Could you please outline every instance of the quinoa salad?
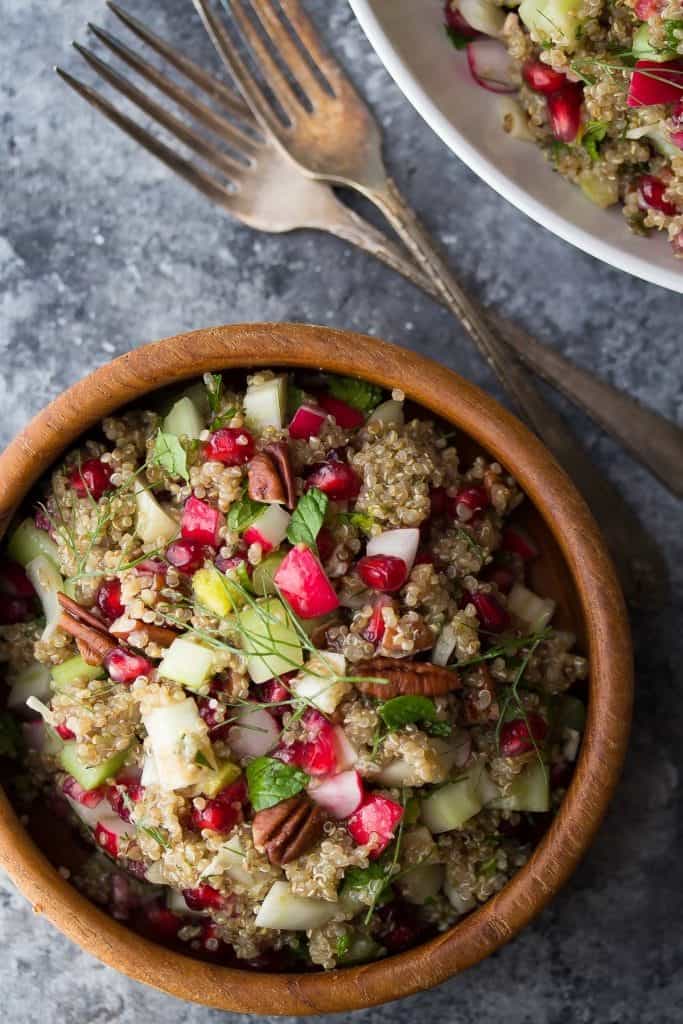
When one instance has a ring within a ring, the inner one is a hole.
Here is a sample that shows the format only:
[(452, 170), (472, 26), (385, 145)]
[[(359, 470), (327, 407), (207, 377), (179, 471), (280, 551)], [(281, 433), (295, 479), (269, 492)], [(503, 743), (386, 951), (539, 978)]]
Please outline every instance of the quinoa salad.
[(589, 201), (602, 208), (620, 205), (630, 229), (642, 235), (654, 229), (666, 232), (675, 256), (683, 257), (683, 0), (520, 0), (445, 0), (445, 28), (455, 47), (465, 49), (471, 74), (480, 86), (503, 95), (499, 98), (501, 127), (511, 136), (537, 144), (555, 170), (578, 186)]
[(583, 727), (587, 666), (571, 633), (553, 627), (554, 601), (529, 588), (538, 545), (515, 519), (523, 494), (504, 468), (482, 455), (465, 458), (466, 440), (395, 390), (390, 394), (365, 381), (322, 373), (272, 371), (207, 375), (178, 394), (151, 396), (146, 404), (107, 418), (41, 482), (8, 533), (0, 562), (0, 664), (7, 708), (0, 714), (0, 758), (12, 766), (7, 790), (26, 821), (37, 805), (72, 838), (82, 855), (57, 866), (81, 892), (135, 930), (177, 950), (219, 963), (271, 970), (331, 969), (388, 956), (442, 932), (498, 892), (530, 856), (569, 785)]

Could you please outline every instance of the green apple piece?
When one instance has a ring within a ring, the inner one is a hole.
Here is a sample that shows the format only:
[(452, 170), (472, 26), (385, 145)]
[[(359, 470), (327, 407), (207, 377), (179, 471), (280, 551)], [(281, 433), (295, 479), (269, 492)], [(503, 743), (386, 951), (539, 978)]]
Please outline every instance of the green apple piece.
[(201, 790), (203, 794), (211, 798), (215, 797), (219, 793), (226, 787), (230, 785), (238, 779), (241, 774), (241, 768), (236, 764), (229, 761), (219, 762), (215, 770), (206, 770), (206, 774), (201, 784)]
[(14, 531), (8, 543), (7, 552), (10, 558), (24, 567), (39, 555), (44, 555), (51, 559), (54, 563), (58, 564), (58, 547), (45, 530), (38, 529), (32, 518), (25, 518)]
[(273, 598), (258, 601), (242, 610), (239, 617), (242, 636), (242, 643), (246, 656), (248, 673), (254, 683), (260, 683), (302, 666), (304, 657), (300, 638), (282, 602)]
[(442, 887), (445, 875), (445, 867), (441, 864), (419, 864), (413, 867), (408, 866), (397, 881), (397, 885), (405, 901), (414, 905), (424, 905), (427, 901), (436, 897)]
[(161, 662), (158, 667), (158, 673), (161, 678), (176, 682), (192, 691), (200, 693), (208, 691), (208, 683), (215, 673), (215, 655), (213, 650), (196, 639), (182, 636), (175, 639), (167, 649)]
[(45, 627), (41, 636), (41, 640), (49, 640), (56, 631), (61, 612), (57, 596), (59, 592), (63, 592), (64, 582), (54, 561), (44, 554), (39, 554), (25, 566), (26, 574), (34, 588), (41, 604), (46, 622)]
[(176, 401), (163, 422), (163, 431), (178, 437), (185, 437), (197, 440), (205, 425), (197, 407), (190, 397), (186, 395)]
[(248, 386), (244, 399), (244, 411), (247, 424), (260, 433), (270, 426), (281, 430), (285, 422), (287, 406), (287, 376), (278, 376), (263, 383), (253, 386)]
[(337, 902), (308, 897), (302, 897), (294, 894), (288, 882), (276, 881), (263, 900), (255, 921), (256, 927), (260, 927), (280, 930), (305, 931), (323, 926), (334, 917), (339, 908)]
[(53, 689), (62, 692), (69, 689), (74, 683), (87, 682), (104, 677), (106, 673), (102, 666), (94, 666), (87, 664), (79, 654), (53, 667), (51, 673), (52, 685)]
[(481, 765), (475, 765), (455, 781), (441, 787), (427, 797), (421, 800), (421, 819), (433, 835), (459, 828), (480, 811), (484, 805), (482, 794), (482, 776), (486, 773)]
[(95, 766), (87, 766), (82, 763), (77, 756), (76, 751), (77, 746), (76, 741), (67, 741), (63, 746), (59, 758), (62, 769), (74, 778), (86, 790), (93, 790), (117, 774), (123, 765), (128, 755), (128, 749), (117, 753)]
[(274, 583), (274, 577), (280, 565), (286, 556), (287, 552), (283, 550), (280, 550), (269, 553), (254, 569), (251, 581), (251, 587), (258, 596), (274, 596), (278, 593)]
[(28, 698), (33, 697), (43, 701), (47, 701), (51, 693), (49, 668), (39, 663), (33, 663), (20, 671), (10, 679), (11, 686), (7, 701), (8, 708), (21, 712), (25, 707)]
[(658, 50), (652, 47), (649, 37), (649, 26), (646, 21), (637, 29), (632, 39), (632, 53), (633, 57), (639, 60), (645, 59), (655, 62), (666, 62), (675, 59), (677, 55), (675, 52), (668, 50)]
[(600, 208), (605, 209), (615, 204), (619, 201), (618, 187), (616, 181), (605, 180), (597, 173), (591, 170), (585, 170), (578, 176), (578, 182), (584, 196)]
[(141, 487), (135, 491), (136, 511), (136, 533), (144, 543), (162, 545), (170, 542), (178, 534), (178, 522), (164, 511), (156, 499), (150, 491)]
[(522, 0), (518, 10), (518, 15), (528, 30), (533, 41), (539, 43), (550, 42), (563, 47), (572, 48), (576, 41), (579, 24), (577, 0)]
[(505, 796), (501, 796), (489, 802), (487, 806), (502, 810), (524, 812), (547, 812), (550, 808), (549, 776), (548, 767), (535, 757), (514, 780)]

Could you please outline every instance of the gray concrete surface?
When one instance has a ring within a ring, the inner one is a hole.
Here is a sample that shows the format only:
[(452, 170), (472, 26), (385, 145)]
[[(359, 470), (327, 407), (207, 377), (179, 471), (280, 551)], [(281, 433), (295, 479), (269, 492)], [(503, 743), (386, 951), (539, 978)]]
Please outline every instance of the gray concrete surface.
[[(429, 354), (493, 391), (498, 389), (461, 332), (437, 306), (374, 262), (329, 238), (306, 234), (278, 237), (253, 234), (231, 222), (110, 127), (59, 82), (51, 69), (56, 62), (92, 80), (68, 45), (74, 37), (84, 41), (89, 17), (113, 28), (114, 20), (99, 0), (0, 0), (0, 359), (0, 443), (4, 444), (41, 406), (86, 372), (139, 343), (195, 327), (232, 321), (288, 319), (319, 322), (368, 331)], [(488, 962), (432, 992), (356, 1016), (369, 1024), (409, 1023), (418, 1017), (472, 1024), (674, 1024), (683, 1018), (683, 870), (680, 851), (681, 685), (681, 506), (582, 416), (569, 410), (572, 424), (609, 477), (629, 494), (667, 550), (677, 598), (666, 612), (634, 619), (639, 668), (634, 736), (624, 781), (594, 848), (563, 894), (524, 934)], [(671, 417), (681, 415), (681, 299), (595, 262), (524, 218), (450, 155), (403, 99), (373, 54), (343, 0), (310, 0), (310, 8), (327, 39), (355, 75), (385, 125), (389, 165), (476, 294), (576, 360)], [(40, 919), (6, 879), (0, 882), (0, 983), (3, 1017), (12, 1024), (162, 1024), (209, 1024), (225, 1015), (174, 1000), (128, 980), (81, 952)], [(216, 64), (188, 0), (128, 1), (129, 7), (212, 67)]]

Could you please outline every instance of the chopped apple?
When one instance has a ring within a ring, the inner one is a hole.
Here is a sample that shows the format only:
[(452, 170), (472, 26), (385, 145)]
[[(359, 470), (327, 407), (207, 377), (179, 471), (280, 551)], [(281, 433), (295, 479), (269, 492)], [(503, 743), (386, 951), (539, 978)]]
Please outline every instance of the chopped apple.
[(407, 902), (414, 905), (423, 905), (437, 896), (442, 887), (445, 875), (445, 867), (441, 864), (418, 864), (413, 867), (409, 866), (402, 874), (397, 884), (403, 898)]
[(238, 835), (234, 835), (218, 852), (203, 873), (203, 877), (215, 877), (227, 874), (230, 879), (239, 885), (252, 890), (256, 883), (254, 875), (247, 870), (244, 851)]
[(178, 522), (165, 512), (151, 492), (143, 487), (138, 487), (135, 492), (136, 510), (136, 533), (144, 543), (162, 546), (170, 542), (178, 534)]
[(306, 665), (305, 670), (293, 679), (290, 684), (292, 692), (297, 696), (324, 713), (331, 715), (341, 701), (352, 688), (352, 684), (339, 677), (343, 677), (346, 670), (346, 662), (343, 655), (330, 652), (319, 652), (312, 656)]
[(161, 662), (158, 667), (159, 676), (177, 683), (195, 692), (201, 693), (208, 692), (208, 683), (216, 671), (215, 653), (212, 648), (191, 637), (182, 636), (175, 639), (167, 649)]
[(461, 896), (455, 886), (448, 882), (447, 877), (443, 883), (444, 892), (452, 906), (458, 914), (463, 914), (475, 908), (477, 904), (476, 898), (472, 896), (468, 897)]
[(223, 761), (218, 763), (216, 770), (207, 769), (204, 777), (201, 783), (201, 790), (202, 794), (212, 798), (237, 779), (241, 773), (240, 767), (236, 764), (230, 761)]
[(273, 551), (264, 558), (259, 564), (254, 567), (251, 583), (254, 593), (261, 597), (276, 595), (277, 591), (274, 582), (274, 578), (279, 567), (286, 556), (286, 552), (282, 550), (278, 551)]
[(196, 784), (203, 776), (206, 762), (215, 767), (215, 758), (208, 736), (207, 726), (200, 716), (195, 702), (191, 697), (182, 701), (154, 708), (143, 716), (143, 722), (148, 734), (149, 753), (153, 756), (160, 786), (166, 790), (173, 790)]
[(242, 610), (239, 617), (248, 672), (253, 682), (260, 683), (298, 668), (303, 664), (304, 657), (300, 638), (281, 602), (276, 597), (258, 601)]
[(45, 530), (39, 529), (32, 518), (25, 518), (14, 531), (8, 542), (7, 553), (10, 558), (24, 567), (42, 553), (58, 565), (58, 549), (56, 544)]
[(192, 439), (198, 439), (205, 425), (195, 404), (189, 396), (183, 396), (175, 402), (168, 414), (163, 421), (163, 431), (178, 437), (186, 437)]
[(368, 556), (384, 555), (401, 559), (406, 564), (408, 571), (412, 570), (420, 540), (420, 531), (416, 528), (403, 528), (386, 531), (369, 539), (366, 548), (366, 552)]
[(277, 504), (268, 504), (263, 510), (255, 521), (244, 531), (243, 538), (245, 542), (250, 545), (256, 543), (260, 544), (263, 553), (267, 554), (280, 546), (286, 536), (291, 517), (287, 511)]
[(26, 575), (33, 586), (40, 601), (46, 621), (41, 637), (43, 641), (50, 639), (56, 631), (61, 612), (57, 594), (63, 591), (64, 581), (54, 561), (44, 554), (39, 554), (25, 566)]
[(308, 619), (324, 615), (336, 609), (339, 605), (339, 599), (319, 560), (311, 550), (303, 544), (298, 544), (287, 554), (275, 576), (275, 583), (297, 616)]
[(403, 402), (392, 399), (390, 399), (377, 406), (368, 418), (368, 423), (379, 422), (389, 425), (400, 426), (404, 425), (404, 411)]
[(287, 378), (283, 374), (260, 384), (248, 386), (244, 398), (244, 411), (247, 424), (260, 433), (270, 426), (281, 430), (285, 422), (287, 403)]
[(288, 882), (277, 881), (272, 886), (262, 903), (255, 921), (256, 927), (293, 931), (306, 931), (323, 926), (331, 920), (339, 909), (337, 901), (329, 901), (308, 897), (302, 897), (294, 894)]

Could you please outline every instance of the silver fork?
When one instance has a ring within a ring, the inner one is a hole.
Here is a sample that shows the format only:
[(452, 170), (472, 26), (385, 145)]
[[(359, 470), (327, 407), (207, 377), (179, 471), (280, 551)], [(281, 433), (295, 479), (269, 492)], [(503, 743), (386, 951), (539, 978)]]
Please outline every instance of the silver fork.
[[(304, 177), (273, 143), (267, 132), (259, 132), (248, 108), (233, 90), (176, 51), (114, 4), (108, 6), (130, 29), (230, 115), (231, 121), (203, 103), (106, 31), (91, 25), (91, 29), (105, 46), (230, 147), (231, 155), (161, 106), (85, 47), (76, 48), (100, 75), (204, 161), (221, 173), (217, 176), (184, 157), (114, 107), (108, 100), (61, 69), (56, 69), (64, 80), (107, 118), (234, 217), (256, 229), (279, 232), (308, 227), (329, 231), (378, 257), (423, 288), (434, 293), (430, 282), (400, 251), (393, 242), (338, 201), (329, 186)], [(620, 425), (639, 418), (642, 436), (677, 430), (664, 420), (545, 348), (517, 328), (504, 324), (512, 343), (524, 352), (532, 344), (532, 360), (541, 373), (564, 384), (577, 400), (586, 388), (592, 387), (591, 414), (615, 421), (606, 425), (626, 443), (629, 435)], [(635, 453), (666, 480), (673, 475), (655, 451)], [(673, 462), (676, 445), (681, 449), (681, 439), (671, 436), (668, 448)], [(614, 516), (620, 516), (621, 497), (615, 492)]]

